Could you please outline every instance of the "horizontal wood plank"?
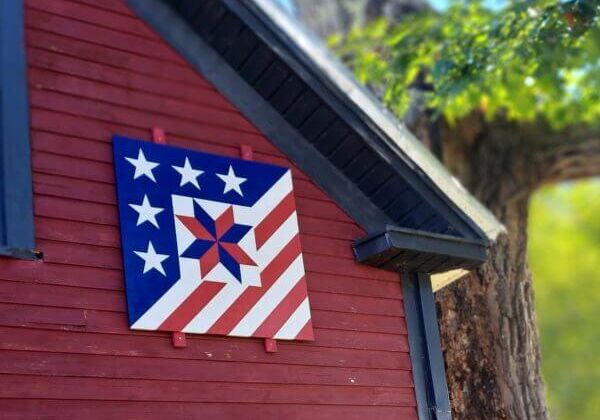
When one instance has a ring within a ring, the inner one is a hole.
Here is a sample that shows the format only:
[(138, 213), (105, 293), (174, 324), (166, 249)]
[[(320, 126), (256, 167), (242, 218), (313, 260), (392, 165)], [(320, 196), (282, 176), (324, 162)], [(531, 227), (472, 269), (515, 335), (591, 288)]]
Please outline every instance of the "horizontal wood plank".
[(308, 404), (341, 405), (416, 406), (411, 388), (359, 387), (316, 385), (258, 384), (218, 382), (195, 382), (161, 381), (158, 387), (155, 381), (147, 380), (37, 376), (33, 378), (27, 375), (5, 375), (2, 379), (4, 386), (0, 388), (0, 398), (48, 399), (59, 400), (68, 394), (70, 399), (95, 401), (100, 400), (128, 401), (183, 402), (215, 402), (248, 403), (268, 400), (274, 404)]
[(179, 56), (170, 48), (158, 39), (154, 40), (132, 35), (125, 32), (105, 28), (89, 22), (83, 22), (64, 16), (59, 16), (48, 12), (45, 5), (40, 5), (44, 11), (29, 7), (26, 16), (26, 26), (86, 41), (128, 53), (151, 57), (183, 66), (187, 65), (183, 58)]
[[(144, 336), (164, 336), (164, 332), (140, 331), (133, 332), (129, 330), (126, 317), (121, 312), (110, 312), (91, 309), (84, 309), (43, 306), (33, 304), (29, 305), (21, 303), (1, 304), (4, 310), (0, 319), (0, 326), (13, 327), (19, 326), (37, 328), (42, 326), (46, 329), (53, 330), (80, 331), (108, 334), (132, 334)], [(303, 344), (314, 347), (399, 352), (404, 353), (408, 351), (407, 336), (402, 334), (385, 334), (373, 332), (355, 331), (322, 328), (315, 326), (315, 341)], [(62, 323), (62, 319), (76, 319), (77, 313), (73, 311), (78, 311), (84, 314), (84, 325), (75, 325), (77, 321)], [(33, 306), (47, 317), (48, 322), (43, 324), (38, 316), (29, 321), (28, 316), (34, 314)]]
[(169, 132), (175, 133), (183, 137), (189, 136), (206, 126), (219, 127), (239, 132), (255, 134), (256, 130), (253, 126), (247, 123), (236, 114), (208, 108), (194, 116), (183, 117), (166, 114), (158, 110), (148, 111), (143, 109), (102, 102), (82, 96), (76, 96), (59, 92), (42, 89), (42, 84), (38, 89), (34, 83), (30, 93), (30, 102), (32, 106), (59, 111), (75, 115), (95, 118), (109, 122), (115, 122), (141, 128), (145, 128), (159, 125)]
[(200, 412), (203, 419), (244, 418), (255, 420), (288, 418), (298, 420), (363, 420), (367, 418), (416, 420), (417, 416), (415, 407), (343, 406), (311, 405), (301, 404), (269, 404), (187, 403), (138, 402), (100, 401), (90, 405), (89, 401), (67, 400), (58, 401), (52, 400), (19, 400), (2, 400), (5, 418), (9, 420), (40, 417), (49, 419), (80, 418), (92, 419), (123, 418), (130, 420), (146, 420), (150, 418), (196, 418)]
[(156, 77), (167, 80), (184, 82), (193, 86), (209, 86), (205, 80), (189, 68), (154, 58), (132, 54), (70, 37), (37, 29), (29, 24), (26, 36), (26, 41), (29, 46), (45, 49), (49, 51), (58, 51), (64, 56), (87, 60), (94, 63), (99, 63), (130, 72)]
[(67, 359), (61, 354), (57, 353), (5, 350), (0, 361), (0, 373), (9, 374), (29, 374), (49, 376), (55, 376), (103, 378), (142, 379), (167, 380), (193, 382), (224, 382), (284, 384), (329, 385), (393, 387), (412, 387), (411, 371), (379, 369), (368, 369), (337, 367), (324, 367), (293, 365), (262, 364), (258, 370), (254, 363), (237, 363), (216, 361), (168, 359), (78, 354), (73, 354)]
[[(34, 129), (71, 137), (78, 139), (94, 140), (105, 143), (110, 143), (114, 134), (142, 139), (150, 139), (149, 130), (151, 126), (145, 125), (132, 125), (130, 121), (124, 119), (122, 124), (118, 121), (104, 118), (93, 113), (85, 115), (79, 110), (60, 111), (48, 105), (48, 107), (32, 107), (31, 123)], [(238, 131), (231, 128), (204, 124), (200, 124), (190, 130), (182, 131), (180, 125), (177, 131), (166, 131), (168, 143), (180, 147), (188, 147), (211, 153), (219, 153), (218, 150), (217, 146), (239, 147), (240, 144), (245, 144), (254, 148), (260, 158), (260, 153), (264, 153), (274, 159), (271, 163), (278, 163), (283, 166), (289, 166), (290, 161), (278, 153), (274, 146), (264, 143), (257, 134)], [(301, 178), (307, 179), (305, 175)], [(74, 111), (78, 115), (73, 115)]]
[(43, 3), (39, 0), (27, 0), (26, 5), (34, 10), (44, 11), (59, 16), (67, 16), (73, 19), (84, 22), (115, 30), (119, 32), (132, 34), (147, 38), (160, 42), (160, 38), (138, 19), (134, 17), (131, 13), (124, 15), (125, 8), (121, 7), (119, 12), (97, 7), (98, 3), (94, 6), (77, 2), (61, 0), (55, 0)]
[[(330, 347), (314, 347), (307, 343), (279, 342), (282, 351), (271, 354), (264, 353), (263, 340), (196, 335), (191, 334), (187, 336), (187, 346), (183, 349), (173, 349), (166, 335), (110, 334), (71, 330), (63, 331), (43, 329), (45, 325), (41, 323), (37, 327), (33, 325), (20, 333), (17, 327), (0, 327), (0, 332), (5, 338), (0, 344), (0, 349), (5, 350), (37, 351), (59, 353), (71, 353), (126, 356), (133, 357), (139, 356), (172, 359), (209, 360), (320, 366), (410, 370), (410, 360), (407, 353), (391, 351), (379, 351)], [(63, 319), (65, 325), (76, 325), (81, 320), (75, 316)], [(15, 306), (2, 304), (0, 310), (9, 310)]]

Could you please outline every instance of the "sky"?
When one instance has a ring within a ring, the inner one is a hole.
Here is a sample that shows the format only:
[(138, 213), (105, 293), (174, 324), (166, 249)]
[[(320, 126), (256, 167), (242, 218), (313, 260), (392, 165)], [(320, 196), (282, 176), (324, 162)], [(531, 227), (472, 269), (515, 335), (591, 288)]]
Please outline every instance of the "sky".
[[(439, 10), (443, 10), (449, 6), (450, 0), (428, 0), (431, 5), (435, 8)], [(489, 8), (494, 9), (501, 8), (506, 2), (506, 0), (484, 0), (484, 4)], [(289, 12), (293, 12), (293, 4), (298, 1), (303, 1), (301, 0), (275, 0)]]
[[(484, 0), (483, 3), (488, 7), (492, 9), (497, 9), (503, 7), (504, 4), (506, 4), (506, 0)], [(435, 8), (441, 10), (447, 8), (450, 2), (449, 0), (429, 0), (429, 3)]]

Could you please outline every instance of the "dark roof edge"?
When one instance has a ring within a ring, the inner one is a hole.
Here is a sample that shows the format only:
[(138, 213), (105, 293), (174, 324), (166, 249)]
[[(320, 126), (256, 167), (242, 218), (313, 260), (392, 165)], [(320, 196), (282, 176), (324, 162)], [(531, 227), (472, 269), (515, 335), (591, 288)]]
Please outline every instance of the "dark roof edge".
[(169, 6), (161, 0), (126, 0), (127, 4), (148, 24), (155, 30), (201, 74), (209, 81), (231, 102), (277, 147), (293, 161), (361, 226), (368, 231), (379, 231), (392, 221), (379, 208), (336, 168), (278, 113), (224, 61), (222, 57), (215, 51)]
[(421, 180), (425, 185), (414, 186), (432, 206), (439, 208), (441, 204), (451, 211), (445, 213), (451, 223), (463, 228), (463, 234), (466, 226), (478, 236), (492, 241), (505, 227), (453, 177), (433, 155), (363, 87), (355, 79), (343, 65), (324, 48), (321, 42), (269, 0), (254, 0), (250, 1), (222, 0), (225, 4), (270, 45), (295, 72), (323, 86), (329, 92), (323, 98), (336, 112), (340, 112), (347, 118), (351, 116), (359, 120), (360, 126), (352, 125), (381, 157), (392, 164), (399, 173), (406, 176), (404, 165), (421, 175)]

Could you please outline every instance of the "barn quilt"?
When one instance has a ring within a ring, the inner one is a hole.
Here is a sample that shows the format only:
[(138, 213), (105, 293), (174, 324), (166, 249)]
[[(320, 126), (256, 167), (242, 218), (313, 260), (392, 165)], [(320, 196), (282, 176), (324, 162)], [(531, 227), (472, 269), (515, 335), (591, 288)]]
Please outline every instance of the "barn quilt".
[(235, 336), (284, 339), (313, 340), (313, 334), (293, 191), (291, 171), (282, 167), (177, 148), (118, 136), (113, 136), (113, 145), (124, 268), (130, 329), (160, 330)]

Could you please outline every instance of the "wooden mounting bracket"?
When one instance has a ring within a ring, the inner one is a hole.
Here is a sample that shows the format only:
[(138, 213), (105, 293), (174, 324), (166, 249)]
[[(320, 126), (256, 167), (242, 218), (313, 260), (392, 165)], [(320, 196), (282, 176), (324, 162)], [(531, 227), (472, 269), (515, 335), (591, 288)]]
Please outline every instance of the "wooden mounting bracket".
[(187, 342), (185, 333), (181, 332), (172, 332), (171, 336), (172, 340), (172, 343), (173, 347), (178, 348), (182, 348), (187, 347)]
[(161, 144), (166, 144), (166, 135), (164, 129), (163, 129), (159, 127), (153, 127), (152, 130), (152, 140), (154, 143)]
[(275, 339), (267, 338), (264, 339), (264, 343), (265, 351), (268, 353), (275, 353), (278, 351), (277, 342)]

